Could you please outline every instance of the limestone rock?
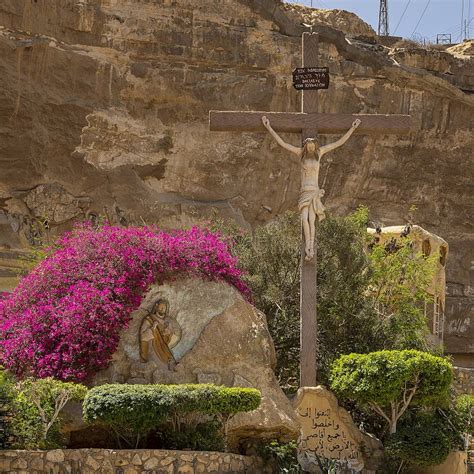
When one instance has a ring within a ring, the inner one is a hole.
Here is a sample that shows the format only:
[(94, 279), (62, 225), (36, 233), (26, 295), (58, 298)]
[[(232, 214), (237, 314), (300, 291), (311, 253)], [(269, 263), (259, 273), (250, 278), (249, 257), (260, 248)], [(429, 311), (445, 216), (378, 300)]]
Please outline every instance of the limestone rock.
[(336, 9), (321, 9), (309, 8), (300, 4), (285, 3), (282, 8), (295, 18), (295, 22), (305, 23), (310, 25), (321, 24), (334, 28), (352, 36), (359, 36), (369, 38), (375, 38), (376, 34), (372, 27), (352, 12)]
[[(276, 362), (273, 344), (266, 323), (265, 316), (244, 300), (240, 294), (226, 283), (207, 281), (195, 278), (186, 278), (151, 288), (126, 329), (122, 332), (119, 346), (109, 367), (95, 376), (93, 385), (116, 382), (123, 383), (136, 383), (138, 376), (140, 383), (221, 383), (227, 386), (253, 387), (261, 391), (263, 397), (261, 407), (252, 413), (237, 415), (231, 422), (229, 428), (231, 444), (241, 439), (269, 438), (274, 437), (286, 440), (296, 438), (298, 430), (293, 409), (289, 401), (280, 388), (273, 371)], [(169, 301), (169, 311), (165, 324), (172, 320), (176, 321), (180, 328), (178, 341), (170, 349), (175, 362), (170, 367), (154, 350), (148, 351), (148, 361), (141, 360), (140, 337), (143, 319), (149, 314), (155, 301)], [(71, 422), (65, 431), (82, 428)]]
[(377, 471), (383, 456), (382, 443), (374, 437), (360, 431), (355, 424), (347, 410), (339, 406), (337, 399), (333, 393), (321, 386), (300, 388), (294, 402), (297, 418), (301, 426), (300, 436), (298, 440), (298, 461), (305, 472), (320, 472), (316, 456), (340, 461), (344, 463), (344, 468), (348, 468), (353, 472)]
[(457, 45), (452, 46), (446, 50), (448, 51), (448, 52), (456, 56), (458, 56), (462, 58), (474, 56), (474, 40), (470, 39), (472, 40), (466, 40), (463, 42)]
[[(330, 212), (344, 214), (363, 204), (370, 206), (372, 218), (388, 226), (405, 222), (411, 204), (417, 206), (416, 222), (449, 242), (451, 253), (447, 274), (446, 325), (467, 322), (466, 337), (449, 339), (446, 349), (472, 361), (474, 325), (474, 274), (471, 265), (474, 243), (472, 224), (473, 114), (474, 68), (472, 59), (450, 48), (448, 52), (397, 51), (344, 36), (372, 36), (367, 26), (349, 14), (299, 8), (297, 14), (279, 0), (179, 0), (154, 2), (135, 0), (90, 0), (86, 2), (58, 0), (3, 0), (0, 4), (0, 159), (3, 167), (0, 176), (0, 247), (8, 251), (29, 247), (43, 237), (51, 239), (85, 217), (82, 213), (66, 222), (53, 222), (44, 237), (35, 226), (33, 217), (8, 209), (8, 203), (43, 185), (59, 185), (69, 196), (90, 198), (89, 212), (113, 223), (152, 224), (174, 228), (198, 222), (214, 210), (248, 228), (269, 221), (281, 212), (297, 208), (300, 168), (264, 134), (209, 133), (208, 124), (209, 109), (295, 111), (300, 110), (300, 95), (292, 86), (291, 70), (301, 65), (300, 51), (301, 15), (315, 15), (320, 36), (319, 62), (331, 70), (331, 88), (318, 94), (320, 112), (410, 113), (415, 127), (408, 137), (357, 137), (322, 163), (321, 176), (326, 190), (325, 203)], [(55, 202), (43, 200), (41, 214), (55, 215)], [(76, 212), (68, 204), (60, 221)], [(295, 145), (300, 138), (287, 136)]]
[(65, 188), (54, 183), (45, 185), (41, 185), (28, 192), (24, 198), (24, 202), (28, 207), (31, 213), (37, 218), (47, 220), (49, 224), (60, 224), (68, 221), (83, 214), (82, 206), (87, 208), (88, 198), (76, 198), (63, 189)]

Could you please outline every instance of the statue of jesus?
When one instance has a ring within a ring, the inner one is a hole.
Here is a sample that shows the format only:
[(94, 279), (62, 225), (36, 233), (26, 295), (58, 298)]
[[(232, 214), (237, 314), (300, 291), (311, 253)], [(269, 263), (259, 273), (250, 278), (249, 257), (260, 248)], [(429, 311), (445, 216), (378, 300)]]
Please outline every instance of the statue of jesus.
[(305, 258), (308, 262), (313, 259), (314, 255), (315, 228), (316, 218), (321, 222), (325, 217), (325, 209), (322, 203), (321, 199), (324, 195), (324, 190), (319, 188), (319, 181), (320, 159), (327, 153), (345, 144), (361, 123), (359, 119), (355, 120), (350, 128), (345, 135), (335, 142), (324, 146), (320, 146), (317, 138), (309, 138), (305, 140), (302, 147), (297, 147), (285, 142), (271, 126), (269, 119), (263, 115), (262, 120), (264, 125), (279, 145), (298, 156), (301, 161), (301, 171), (302, 173), (300, 197), (298, 206), (301, 216), (305, 241)]

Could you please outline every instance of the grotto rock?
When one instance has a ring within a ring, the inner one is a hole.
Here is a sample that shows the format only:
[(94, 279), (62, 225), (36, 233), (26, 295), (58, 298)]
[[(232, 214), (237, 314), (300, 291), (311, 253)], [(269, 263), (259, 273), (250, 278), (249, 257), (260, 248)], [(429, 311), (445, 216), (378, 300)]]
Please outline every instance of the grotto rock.
[[(262, 438), (296, 439), (298, 430), (293, 408), (281, 389), (273, 371), (276, 361), (273, 343), (268, 330), (265, 316), (244, 299), (237, 290), (225, 283), (208, 281), (195, 278), (188, 278), (152, 287), (145, 297), (139, 309), (133, 313), (128, 327), (122, 331), (119, 345), (108, 368), (94, 376), (93, 385), (108, 383), (159, 383), (170, 384), (193, 383), (211, 383), (233, 386), (254, 387), (262, 392), (262, 403), (259, 409), (249, 414), (239, 414), (229, 423), (229, 441), (235, 445), (239, 440)], [(65, 430), (79, 429), (80, 425), (69, 424)], [(154, 325), (159, 335), (148, 329)]]

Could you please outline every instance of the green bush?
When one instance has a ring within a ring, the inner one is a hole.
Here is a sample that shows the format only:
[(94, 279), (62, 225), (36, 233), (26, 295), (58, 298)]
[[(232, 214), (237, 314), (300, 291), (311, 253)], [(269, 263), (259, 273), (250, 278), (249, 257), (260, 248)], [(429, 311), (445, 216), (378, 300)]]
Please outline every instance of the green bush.
[(187, 449), (205, 451), (223, 451), (225, 448), (225, 441), (220, 422), (209, 421), (207, 422), (199, 423), (195, 426), (178, 431), (174, 430), (172, 425), (165, 425), (160, 428), (158, 434), (159, 445), (161, 449), (167, 449), (180, 450)]
[(12, 443), (11, 447), (15, 449), (41, 449), (58, 447), (59, 443), (59, 435), (56, 425), (49, 430), (47, 442), (43, 441), (43, 431), (40, 414), (36, 406), (21, 392), (17, 392), (15, 397), (12, 401), (12, 414), (11, 425)]
[(11, 443), (12, 428), (11, 424), (12, 418), (12, 403), (15, 397), (14, 384), (13, 380), (6, 371), (0, 370), (0, 449), (5, 449), (9, 447)]
[[(414, 255), (410, 238), (398, 238), (399, 252), (389, 252), (384, 245), (372, 243), (368, 252), (368, 209), (363, 207), (346, 217), (329, 216), (319, 225), (317, 238), (318, 304), (318, 382), (328, 384), (331, 364), (342, 354), (370, 352), (385, 349), (413, 349), (431, 351), (426, 339), (428, 328), (423, 303), (427, 300), (426, 287), (433, 275), (436, 254), (427, 259), (421, 255)], [(208, 225), (233, 240), (233, 250), (246, 274), (245, 279), (252, 291), (254, 305), (266, 315), (277, 356), (276, 374), (283, 389), (289, 393), (297, 391), (299, 383), (300, 318), (299, 304), (301, 228), (300, 217), (297, 213), (288, 212), (255, 229), (253, 233), (244, 232), (236, 225), (214, 217)]]
[(423, 352), (412, 350), (402, 351), (382, 351), (365, 354), (353, 354), (342, 356), (333, 364), (331, 375), (331, 387), (341, 398), (355, 401), (361, 407), (369, 408), (384, 418), (388, 422), (391, 434), (396, 432), (397, 422), (410, 405), (425, 406), (438, 406), (449, 402), (449, 393), (452, 380), (452, 365), (448, 360)]
[(465, 394), (457, 397), (454, 408), (454, 413), (452, 417), (454, 419), (453, 423), (454, 423), (458, 431), (466, 435), (470, 435), (474, 433), (474, 396)]
[(296, 441), (291, 441), (287, 443), (281, 443), (276, 440), (274, 440), (262, 447), (260, 454), (266, 461), (270, 461), (276, 468), (278, 473), (293, 474), (297, 474), (300, 472), (300, 468), (297, 457), (297, 445)]
[(408, 417), (402, 421), (396, 433), (391, 435), (386, 444), (386, 452), (390, 457), (399, 459), (411, 464), (423, 466), (437, 465), (443, 463), (454, 447), (454, 434), (449, 424), (444, 417), (436, 412), (420, 413)]
[(451, 401), (449, 408), (438, 408), (430, 411), (415, 409), (410, 411), (404, 416), (396, 433), (390, 436), (386, 443), (386, 453), (391, 460), (400, 464), (400, 460), (411, 465), (425, 466), (441, 464), (452, 450), (463, 450), (467, 448), (468, 435), (472, 430), (472, 416), (474, 409), (474, 397), (469, 395), (462, 395)]
[(14, 438), (14, 447), (21, 449), (49, 449), (63, 446), (59, 430), (61, 413), (66, 404), (70, 401), (83, 401), (88, 388), (80, 384), (59, 381), (51, 378), (44, 379), (26, 379), (17, 383), (14, 388), (15, 396), (12, 402), (13, 417), (12, 424), (12, 434)]
[(211, 385), (186, 384), (180, 385), (144, 385), (110, 384), (92, 388), (86, 397), (83, 407), (84, 418), (87, 423), (102, 423), (113, 429), (117, 436), (129, 444), (138, 446), (141, 440), (153, 430), (165, 425), (170, 425), (173, 432), (178, 433), (194, 428), (199, 424), (210, 420), (218, 420), (224, 428), (228, 419), (237, 413), (252, 411), (260, 406), (261, 396), (259, 390), (244, 388), (230, 388)]

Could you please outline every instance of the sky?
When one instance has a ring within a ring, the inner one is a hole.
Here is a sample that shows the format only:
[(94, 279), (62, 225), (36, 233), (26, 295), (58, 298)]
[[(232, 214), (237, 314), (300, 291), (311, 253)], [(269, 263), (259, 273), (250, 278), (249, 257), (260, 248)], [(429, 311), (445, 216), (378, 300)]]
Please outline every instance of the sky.
[[(425, 39), (435, 43), (437, 34), (442, 33), (451, 33), (453, 42), (459, 42), (461, 38), (461, 12), (464, 4), (464, 17), (468, 22), (470, 29), (470, 37), (474, 38), (474, 0), (387, 0), (388, 4), (390, 34), (407, 38)], [(354, 12), (368, 23), (377, 31), (378, 24), (379, 0), (312, 0), (313, 7), (318, 8), (343, 9)], [(311, 0), (284, 0), (290, 3), (311, 4)], [(404, 16), (402, 16), (407, 6)]]

